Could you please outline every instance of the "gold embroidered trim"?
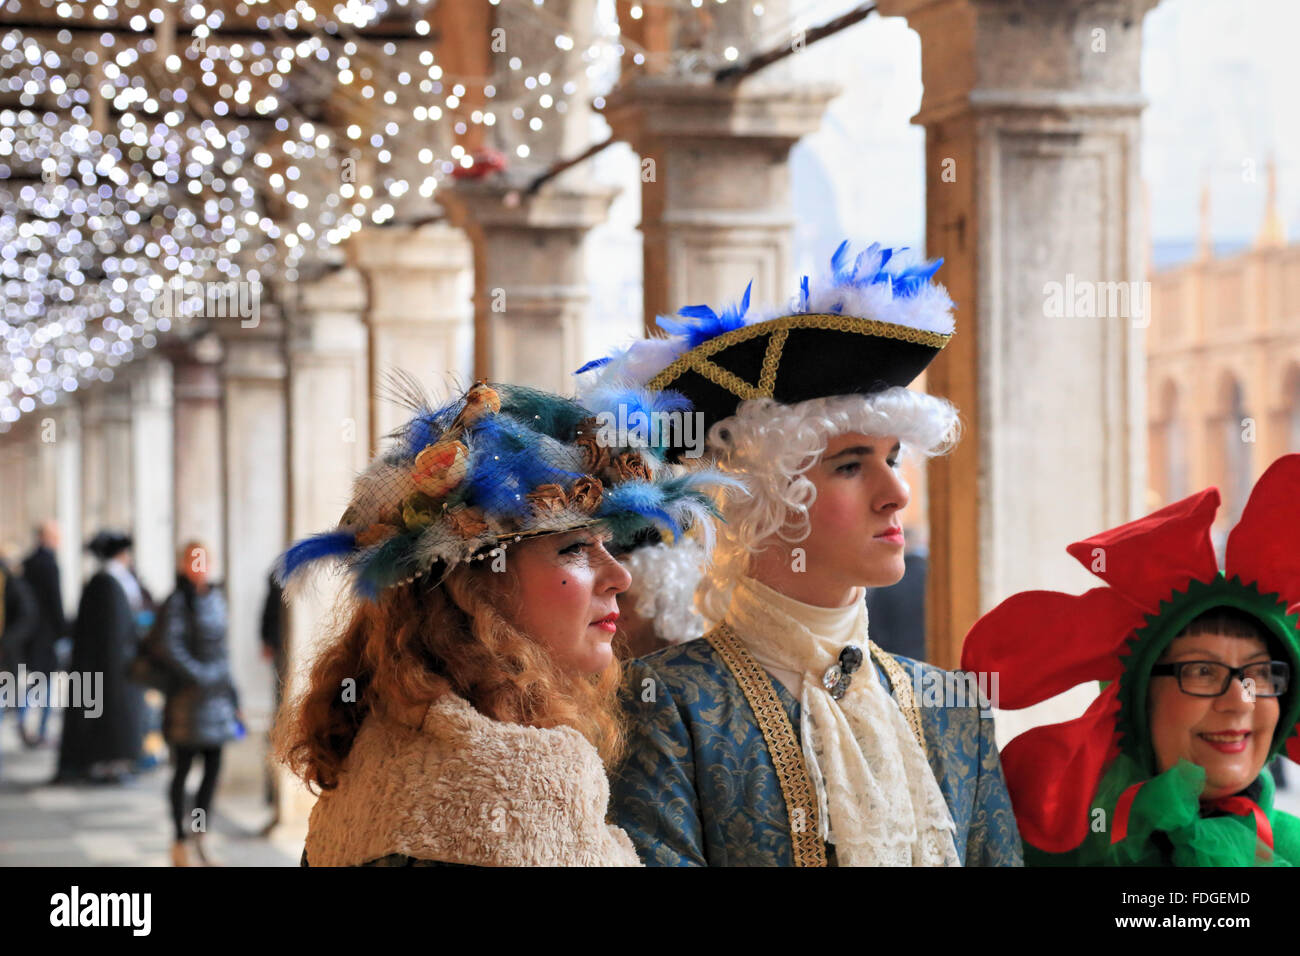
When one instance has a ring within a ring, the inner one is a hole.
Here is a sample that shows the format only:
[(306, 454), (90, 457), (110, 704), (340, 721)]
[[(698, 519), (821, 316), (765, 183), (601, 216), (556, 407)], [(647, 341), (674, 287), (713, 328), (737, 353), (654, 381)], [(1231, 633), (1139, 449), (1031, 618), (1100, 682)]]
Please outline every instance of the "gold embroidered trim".
[(773, 397), (778, 368), (784, 345), (789, 333), (788, 329), (779, 329), (770, 336), (762, 364), (762, 369), (758, 388), (762, 397)]
[[(786, 316), (735, 329), (713, 338), (682, 355), (651, 379), (647, 386), (652, 390), (662, 390), (687, 371), (696, 371), (730, 390), (728, 385), (709, 374), (704, 367), (709, 357), (730, 346), (761, 335), (767, 335), (798, 328), (834, 330), (889, 338), (942, 349), (952, 336), (880, 321), (828, 313), (811, 313)], [(733, 391), (738, 397), (744, 399), (750, 397)]]
[(696, 365), (695, 370), (704, 377), (730, 392), (743, 400), (762, 397), (761, 391), (731, 372), (706, 359), (700, 359)]
[[(757, 720), (775, 767), (787, 809), (795, 865), (801, 867), (825, 867), (827, 863), (825, 845), (820, 836), (817, 801), (804, 761), (802, 751), (789, 719), (772, 686), (771, 680), (729, 626), (724, 623), (705, 635), (705, 639), (715, 648), (738, 682)], [(796, 830), (794, 822), (797, 818), (806, 821), (806, 825)]]
[(912, 684), (904, 668), (889, 654), (868, 640), (870, 654), (884, 671), (893, 691), (893, 695), (928, 762), (929, 754)]

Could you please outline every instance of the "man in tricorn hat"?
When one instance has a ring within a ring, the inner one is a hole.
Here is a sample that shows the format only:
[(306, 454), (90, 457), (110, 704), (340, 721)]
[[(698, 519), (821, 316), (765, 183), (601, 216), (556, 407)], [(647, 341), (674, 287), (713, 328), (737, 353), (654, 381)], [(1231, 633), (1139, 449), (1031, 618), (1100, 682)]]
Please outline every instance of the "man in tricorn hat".
[(805, 276), (795, 308), (747, 319), (749, 297), (721, 314), (701, 305), (682, 310), (683, 321), (660, 319), (670, 338), (645, 340), (579, 371), (600, 370), (589, 392), (637, 383), (684, 394), (706, 421), (709, 459), (744, 481), (748, 490), (724, 492), (716, 551), (697, 593), (698, 608), (713, 627), (702, 637), (630, 663), (624, 695), (630, 716), (629, 755), (612, 780), (612, 811), (648, 865), (1020, 865), (1021, 848), (989, 717), (976, 699), (936, 701), (916, 691), (945, 673), (922, 662), (887, 655), (870, 641), (863, 588), (894, 584), (904, 573), (902, 513), (910, 494), (898, 470), (901, 454), (940, 455), (956, 441), (957, 413), (950, 402), (907, 389), (954, 333), (950, 298), (931, 278), (939, 262), (890, 271), (891, 250), (874, 246), (852, 259), (845, 243), (835, 252), (830, 275), (813, 284)]
[(80, 781), (113, 782), (127, 778), (140, 756), (143, 734), (143, 690), (127, 678), (127, 670), (138, 643), (136, 617), (143, 604), (142, 588), (129, 567), (132, 539), (123, 533), (101, 530), (86, 546), (103, 563), (99, 571), (89, 579), (81, 596), (74, 632), (70, 674), (76, 676), (79, 699), (66, 701), (56, 782)]

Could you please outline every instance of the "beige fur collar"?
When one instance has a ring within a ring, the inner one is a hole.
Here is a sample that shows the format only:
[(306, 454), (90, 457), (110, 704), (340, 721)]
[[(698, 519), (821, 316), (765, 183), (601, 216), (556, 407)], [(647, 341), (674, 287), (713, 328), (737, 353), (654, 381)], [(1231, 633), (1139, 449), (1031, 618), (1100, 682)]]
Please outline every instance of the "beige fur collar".
[(539, 729), (492, 720), (450, 692), (428, 708), (419, 729), (372, 714), (366, 718), (348, 756), (338, 787), (321, 795), (311, 814), (306, 849), (311, 866), (353, 866), (396, 853), (427, 860), (488, 866), (637, 866), (637, 855), (624, 831), (605, 822), (610, 792), (605, 771), (595, 748), (573, 728)]

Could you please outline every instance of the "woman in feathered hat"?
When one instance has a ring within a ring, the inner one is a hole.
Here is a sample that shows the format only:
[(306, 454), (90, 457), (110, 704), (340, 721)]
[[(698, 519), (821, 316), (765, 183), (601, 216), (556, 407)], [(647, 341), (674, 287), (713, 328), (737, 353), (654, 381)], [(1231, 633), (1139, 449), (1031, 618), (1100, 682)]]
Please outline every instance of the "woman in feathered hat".
[(1300, 665), (1300, 560), (1295, 549), (1296, 500), (1300, 497), (1300, 454), (1277, 460), (1261, 477), (1227, 542), (1224, 571), (1219, 569), (1209, 533), (1220, 501), (1217, 489), (1207, 489), (1141, 519), (1069, 546), (1068, 552), (1108, 584), (1079, 595), (1033, 590), (1012, 596), (977, 622), (964, 644), (963, 667), (1000, 674), (1000, 707), (1024, 708), (1088, 681), (1103, 681), (1105, 689), (1083, 715), (1075, 720), (1035, 728), (1012, 739), (1002, 756), (1029, 865), (1251, 866), (1300, 864), (1300, 820), (1273, 807), (1274, 783), (1265, 765), (1284, 750), (1300, 758), (1300, 699), (1291, 683)]
[(890, 250), (875, 245), (853, 258), (844, 244), (835, 252), (830, 275), (814, 283), (805, 277), (795, 309), (748, 317), (749, 298), (720, 314), (703, 305), (682, 310), (683, 321), (660, 319), (670, 337), (649, 339), (579, 371), (599, 370), (589, 397), (632, 382), (681, 392), (692, 402), (708, 433), (708, 460), (745, 482), (745, 491), (726, 491), (715, 557), (699, 592), (700, 611), (717, 626), (703, 637), (646, 657), (628, 666), (629, 755), (612, 782), (615, 815), (650, 865), (943, 865), (1020, 863), (1020, 845), (998, 762), (991, 723), (976, 705), (922, 706), (913, 685), (944, 672), (879, 650), (869, 639), (863, 588), (895, 584), (903, 570), (902, 512), (909, 493), (897, 470), (902, 452), (939, 454), (954, 441), (957, 413), (948, 402), (907, 389), (952, 335), (951, 300), (931, 278), (939, 262), (897, 269)]
[(704, 476), (669, 477), (648, 443), (610, 447), (589, 409), (545, 392), (513, 386), (479, 383), (461, 398), (437, 410), (416, 396), (417, 413), (396, 435), (396, 444), (362, 473), (338, 529), (298, 542), (281, 560), (280, 577), (291, 586), (303, 568), (324, 559), (341, 560), (352, 576), (357, 599), (346, 625), (318, 656), (303, 694), (287, 706), (280, 727), (281, 752), (298, 775), (322, 792), (311, 817), (304, 858), (307, 865), (637, 865), (637, 857), (624, 832), (606, 823), (608, 788), (603, 766), (621, 753), (622, 732), (615, 694), (621, 670), (609, 647), (617, 620), (616, 599), (630, 579), (610, 553), (653, 524), (672, 532), (708, 513)]

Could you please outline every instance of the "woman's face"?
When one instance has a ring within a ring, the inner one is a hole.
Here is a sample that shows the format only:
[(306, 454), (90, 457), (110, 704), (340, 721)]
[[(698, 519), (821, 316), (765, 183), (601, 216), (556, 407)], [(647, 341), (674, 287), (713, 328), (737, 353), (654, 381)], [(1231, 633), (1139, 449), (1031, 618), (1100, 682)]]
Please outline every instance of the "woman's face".
[[(1256, 780), (1265, 762), (1279, 717), (1279, 699), (1275, 697), (1253, 697), (1236, 678), (1224, 693), (1214, 699), (1183, 694), (1174, 676), (1152, 676), (1149, 686), (1150, 729), (1159, 772), (1166, 771), (1183, 758), (1206, 769), (1206, 784), (1202, 800), (1211, 800), (1237, 793)], [(1271, 659), (1267, 646), (1262, 639), (1216, 634), (1187, 635), (1173, 640), (1160, 662), (1213, 661), (1236, 667)]]
[(207, 577), (207, 556), (203, 547), (194, 546), (184, 551), (178, 562), (178, 571), (200, 589), (206, 587)]
[(517, 581), (517, 604), (511, 623), (548, 649), (556, 663), (568, 671), (587, 674), (600, 672), (613, 661), (612, 641), (615, 634), (618, 615), (616, 596), (630, 585), (630, 575), (605, 549), (606, 536), (601, 532), (587, 529), (543, 536), (513, 545), (506, 554)]

